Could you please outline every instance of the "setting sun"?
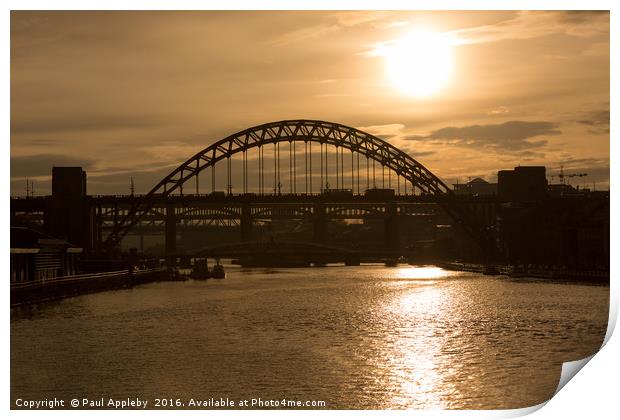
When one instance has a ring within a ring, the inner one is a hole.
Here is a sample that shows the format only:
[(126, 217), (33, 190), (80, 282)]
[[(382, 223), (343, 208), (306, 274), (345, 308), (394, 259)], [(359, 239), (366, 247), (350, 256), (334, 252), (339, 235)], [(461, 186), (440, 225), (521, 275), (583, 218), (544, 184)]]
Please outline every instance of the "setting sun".
[(393, 85), (403, 94), (419, 97), (429, 96), (436, 93), (447, 83), (452, 72), (453, 63), (452, 56), (452, 43), (447, 35), (426, 31), (415, 31), (407, 34), (390, 45), (385, 47), (384, 53), (386, 61), (386, 69), (387, 75)]

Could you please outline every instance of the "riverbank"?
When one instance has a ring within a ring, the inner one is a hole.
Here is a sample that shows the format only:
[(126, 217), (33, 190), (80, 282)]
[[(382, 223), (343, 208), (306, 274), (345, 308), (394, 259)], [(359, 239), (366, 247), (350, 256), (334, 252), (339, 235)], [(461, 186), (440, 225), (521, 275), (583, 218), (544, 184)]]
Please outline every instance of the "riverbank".
[(35, 303), (109, 290), (129, 288), (139, 284), (161, 281), (176, 280), (172, 273), (163, 268), (156, 268), (133, 271), (125, 270), (106, 272), (82, 274), (78, 275), (61, 277), (47, 280), (13, 284), (10, 289), (11, 306)]
[(436, 264), (444, 269), (454, 271), (461, 271), (483, 273), (491, 272), (498, 275), (505, 275), (514, 278), (531, 278), (555, 280), (583, 282), (599, 284), (609, 284), (610, 275), (608, 271), (592, 270), (572, 270), (540, 266), (518, 266), (497, 264), (489, 265), (474, 263), (450, 262), (442, 262)]

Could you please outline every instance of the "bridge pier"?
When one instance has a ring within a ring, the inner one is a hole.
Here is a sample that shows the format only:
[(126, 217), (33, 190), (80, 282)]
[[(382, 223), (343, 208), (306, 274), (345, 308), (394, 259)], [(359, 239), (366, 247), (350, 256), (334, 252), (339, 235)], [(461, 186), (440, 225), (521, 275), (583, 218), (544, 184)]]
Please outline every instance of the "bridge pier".
[(172, 203), (168, 203), (166, 206), (165, 225), (165, 251), (167, 263), (170, 265), (176, 265), (176, 258), (172, 256), (176, 253), (176, 222), (175, 205)]
[(325, 242), (327, 239), (327, 218), (325, 204), (323, 203), (315, 203), (313, 210), (313, 221), (312, 219), (314, 233), (313, 238), (314, 242)]
[(386, 205), (385, 234), (385, 238), (386, 248), (391, 251), (397, 251), (401, 249), (400, 230), (400, 215), (399, 217), (397, 206), (395, 202), (391, 202)]
[(99, 251), (102, 247), (103, 239), (102, 228), (103, 230), (103, 219), (101, 203), (94, 208), (95, 214), (95, 221), (94, 226), (95, 232), (95, 236), (94, 240), (95, 244), (95, 249)]
[(241, 218), (240, 222), (241, 234), (241, 241), (246, 242), (251, 241), (252, 237), (252, 225), (251, 208), (249, 203), (243, 203), (241, 210)]
[(345, 256), (345, 266), (360, 266), (361, 263), (360, 258), (359, 256), (349, 255), (347, 256)]

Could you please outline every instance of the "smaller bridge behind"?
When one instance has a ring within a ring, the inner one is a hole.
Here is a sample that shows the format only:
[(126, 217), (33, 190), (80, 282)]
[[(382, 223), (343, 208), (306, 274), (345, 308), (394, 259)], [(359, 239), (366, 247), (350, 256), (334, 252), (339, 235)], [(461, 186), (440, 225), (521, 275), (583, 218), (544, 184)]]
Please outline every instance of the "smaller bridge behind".
[(358, 265), (363, 262), (383, 262), (387, 263), (395, 262), (403, 253), (386, 250), (379, 253), (375, 250), (351, 249), (311, 242), (287, 241), (269, 241), (265, 242), (253, 241), (243, 242), (227, 243), (191, 250), (178, 254), (174, 258), (186, 263), (193, 258), (235, 259), (245, 266), (308, 266), (313, 265), (318, 266), (330, 263), (344, 263), (348, 265)]

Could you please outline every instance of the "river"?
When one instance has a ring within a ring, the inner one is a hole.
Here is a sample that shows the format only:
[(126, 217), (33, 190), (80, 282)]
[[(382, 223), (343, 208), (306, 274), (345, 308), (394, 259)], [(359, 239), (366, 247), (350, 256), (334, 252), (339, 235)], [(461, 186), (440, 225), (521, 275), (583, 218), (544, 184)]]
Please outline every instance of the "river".
[(189, 399), (276, 400), (324, 401), (327, 409), (440, 408), (518, 408), (539, 404), (552, 396), (557, 386), (562, 362), (584, 358), (599, 350), (607, 327), (609, 287), (485, 276), (474, 273), (451, 272), (435, 267), (400, 267), (362, 266), (288, 269), (254, 269), (228, 268), (228, 277), (223, 280), (151, 283), (129, 289), (98, 293), (11, 309), (11, 400), (14, 408), (16, 399), (75, 398), (139, 398), (149, 400), (151, 409), (157, 397), (186, 403)]

